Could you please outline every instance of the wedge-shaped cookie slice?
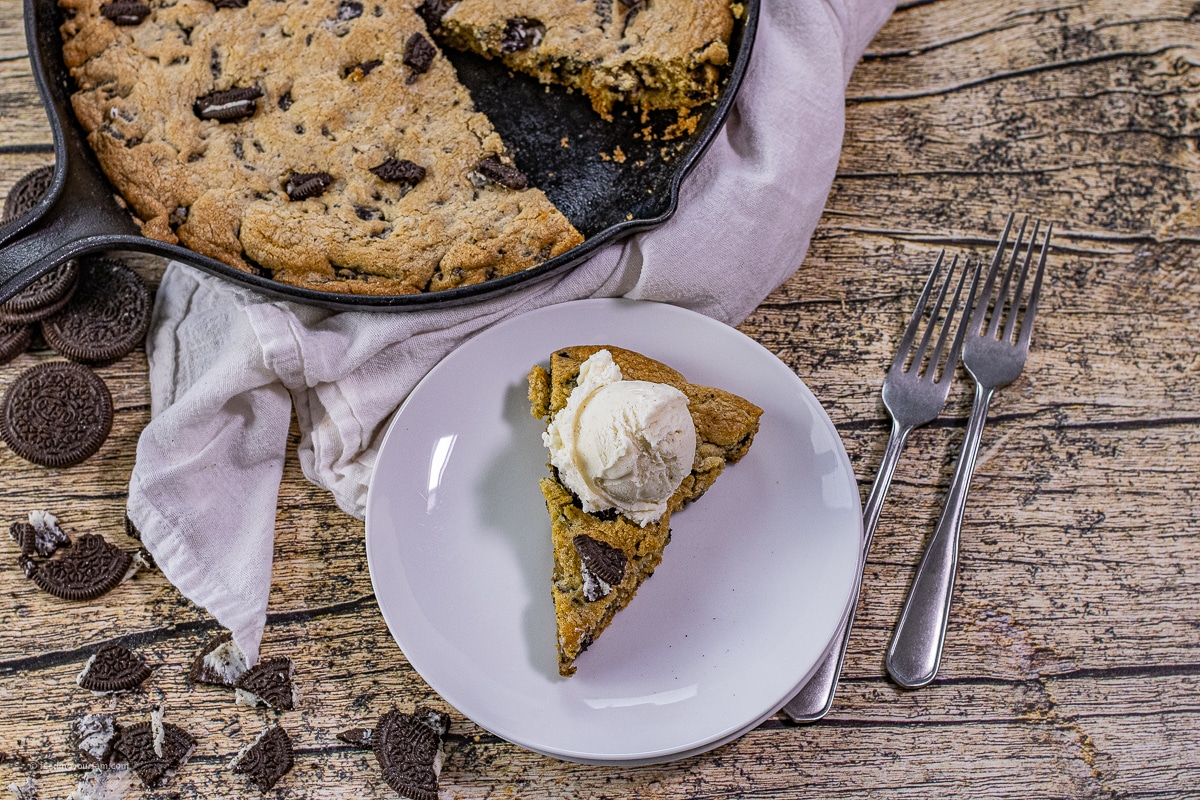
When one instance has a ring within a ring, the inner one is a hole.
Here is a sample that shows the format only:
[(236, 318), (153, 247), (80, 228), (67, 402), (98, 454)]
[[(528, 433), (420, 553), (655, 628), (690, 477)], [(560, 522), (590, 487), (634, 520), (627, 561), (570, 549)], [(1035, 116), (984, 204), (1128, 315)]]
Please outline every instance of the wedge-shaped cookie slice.
[(674, 386), (688, 396), (688, 409), (696, 429), (696, 456), (691, 470), (669, 500), (666, 512), (656, 521), (641, 526), (614, 510), (585, 513), (579, 500), (554, 474), (540, 481), (551, 522), (554, 557), (552, 591), (558, 629), (559, 671), (564, 677), (575, 673), (575, 659), (594, 642), (660, 563), (670, 536), (670, 515), (701, 496), (715, 481), (727, 464), (738, 461), (750, 448), (763, 410), (747, 400), (720, 389), (693, 384), (672, 368), (632, 351), (609, 346), (575, 346), (556, 351), (550, 358), (550, 370), (535, 365), (528, 377), (532, 415), (548, 421), (565, 406), (584, 362), (599, 350), (609, 350), (624, 379), (649, 381)]
[(720, 87), (721, 68), (727, 63), (734, 15), (730, 0), (601, 0), (592, 3), (575, 0), (514, 0), (500, 4), (492, 0), (462, 0), (456, 3), (427, 1), (423, 7), (427, 17), (438, 15), (436, 31), (454, 47), (474, 51), (538, 78), (543, 83), (559, 83), (579, 89), (588, 96), (597, 112), (610, 119), (613, 105), (619, 100), (644, 109), (687, 109), (714, 99)]

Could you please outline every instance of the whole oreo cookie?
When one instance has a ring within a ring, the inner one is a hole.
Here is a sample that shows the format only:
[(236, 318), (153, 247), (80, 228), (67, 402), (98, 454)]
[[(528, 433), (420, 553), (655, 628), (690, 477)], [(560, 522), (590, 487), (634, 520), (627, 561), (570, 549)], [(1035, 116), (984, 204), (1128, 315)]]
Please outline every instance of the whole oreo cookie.
[(12, 324), (0, 322), (0, 364), (8, 363), (19, 355), (27, 350), (32, 339), (33, 327), (27, 324)]
[(55, 170), (53, 166), (47, 165), (36, 168), (19, 179), (13, 186), (5, 200), (1, 222), (7, 222), (28, 212), (39, 202), (49, 188), (53, 180)]
[(87, 259), (82, 262), (78, 288), (60, 311), (42, 321), (41, 330), (48, 344), (66, 358), (85, 364), (104, 364), (113, 362), (130, 352), (141, 343), (149, 326), (152, 304), (150, 289), (137, 273), (120, 261), (108, 259)]
[(71, 259), (53, 268), (39, 277), (0, 305), (0, 323), (19, 324), (39, 321), (57, 313), (66, 306), (77, 286), (79, 271), (78, 261)]
[(65, 467), (80, 463), (97, 451), (111, 430), (114, 412), (110, 393), (104, 382), (87, 367), (67, 362), (48, 362), (26, 369), (11, 383), (0, 402), (0, 438), (20, 457), (37, 464), (50, 467)]

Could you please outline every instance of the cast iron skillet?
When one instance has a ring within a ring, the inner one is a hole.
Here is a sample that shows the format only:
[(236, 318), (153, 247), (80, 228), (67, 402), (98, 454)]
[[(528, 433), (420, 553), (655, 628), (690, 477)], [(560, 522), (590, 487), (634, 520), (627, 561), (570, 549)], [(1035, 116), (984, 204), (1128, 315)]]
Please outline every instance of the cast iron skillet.
[[(25, 25), (32, 70), (47, 111), (54, 141), (55, 175), (47, 193), (32, 211), (0, 228), (0, 301), (7, 299), (41, 274), (70, 258), (100, 250), (134, 250), (172, 258), (276, 297), (339, 310), (411, 310), (454, 305), (502, 293), (574, 267), (603, 245), (630, 233), (662, 224), (675, 211), (681, 181), (715, 137), (730, 110), (748, 63), (758, 17), (759, 0), (747, 0), (730, 44), (731, 61), (721, 97), (703, 113), (695, 133), (685, 138), (647, 140), (639, 135), (645, 125), (633, 110), (608, 123), (597, 117), (585, 96), (554, 87), (549, 90), (532, 79), (510, 73), (503, 65), (468, 54), (446, 51), (480, 110), (486, 113), (513, 153), (516, 163), (586, 237), (586, 242), (531, 269), (466, 287), (413, 295), (367, 296), (313, 290), (275, 282), (267, 275), (249, 274), (188, 249), (142, 236), (97, 163), (68, 101), (75, 86), (62, 60), (61, 19), (55, 0), (25, 0)], [(653, 115), (650, 122), (660, 131), (674, 119), (665, 115)]]

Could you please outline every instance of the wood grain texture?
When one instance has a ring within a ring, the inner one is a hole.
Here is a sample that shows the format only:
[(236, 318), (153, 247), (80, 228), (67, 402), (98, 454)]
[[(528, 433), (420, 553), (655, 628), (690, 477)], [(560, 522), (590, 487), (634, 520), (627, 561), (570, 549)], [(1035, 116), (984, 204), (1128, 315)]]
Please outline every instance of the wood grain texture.
[[(1054, 222), (1058, 232), (1032, 351), (1022, 376), (995, 397), (966, 513), (962, 559), (942, 670), (933, 686), (904, 692), (886, 680), (882, 654), (957, 458), (971, 398), (963, 372), (942, 418), (911, 437), (880, 522), (838, 701), (825, 722), (800, 727), (778, 717), (717, 751), (664, 766), (614, 769), (569, 764), (531, 754), (483, 731), (442, 702), (409, 666), (391, 640), (371, 593), (361, 526), (305, 481), (294, 458), (294, 429), (282, 489), (265, 653), (295, 657), (301, 705), (280, 717), (298, 745), (297, 767), (273, 794), (297, 798), (392, 797), (369, 756), (334, 739), (337, 730), (370, 722), (389, 707), (428, 702), (452, 714), (443, 798), (528, 797), (1184, 798), (1200, 796), (1200, 283), (1200, 4), (1143, 0), (1013, 4), (973, 0), (919, 0), (903, 5), (872, 44), (849, 85), (845, 149), (824, 216), (803, 264), (740, 326), (795, 370), (822, 401), (841, 433), (865, 496), (889, 431), (879, 387), (919, 288), (940, 247), (985, 258), (1010, 210), (1035, 212)], [(201, 742), (193, 761), (157, 797), (254, 796), (226, 764), (274, 715), (236, 707), (223, 689), (190, 686), (185, 665), (218, 626), (156, 573), (143, 574), (94, 604), (72, 604), (43, 595), (21, 576), (7, 541), (0, 544), (0, 786), (34, 777), (44, 797), (65, 797), (86, 772), (68, 748), (67, 725), (83, 712), (111, 709), (132, 720), (159, 703)], [(74, 532), (96, 531), (129, 548), (120, 526), (138, 434), (150, 416), (145, 357), (136, 353), (101, 371), (118, 407), (113, 434), (93, 459), (66, 471), (35, 468), (0, 447), (0, 522), (6, 525), (34, 508), (52, 508)], [(0, 195), (25, 172), (52, 159), (49, 136), (26, 63), (19, 2), (0, 0)], [(96, 646), (110, 640), (135, 646), (157, 669), (141, 690), (109, 700), (82, 692), (73, 679)], [(39, 349), (0, 369), (0, 384), (53, 353)], [(143, 258), (137, 265), (153, 281), (159, 265)]]

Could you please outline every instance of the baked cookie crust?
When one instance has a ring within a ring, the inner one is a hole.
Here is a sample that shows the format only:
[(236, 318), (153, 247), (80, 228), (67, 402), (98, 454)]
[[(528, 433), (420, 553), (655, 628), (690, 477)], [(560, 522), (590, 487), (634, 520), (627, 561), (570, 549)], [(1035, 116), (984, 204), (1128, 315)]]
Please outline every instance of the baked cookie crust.
[(167, 0), (150, 5), (134, 0), (59, 0), (67, 16), (62, 28), (65, 61), (78, 86), (71, 103), (104, 170), (140, 219), (145, 235), (184, 246), (237, 268), (315, 290), (369, 294), (407, 294), (465, 286), (532, 267), (575, 246), (584, 238), (538, 189), (528, 187), (487, 118), (477, 111), (410, 1)]
[[(763, 411), (748, 400), (720, 389), (694, 384), (672, 368), (633, 351), (610, 346), (573, 346), (556, 351), (551, 357), (549, 370), (535, 365), (527, 376), (532, 416), (547, 421), (562, 408), (575, 385), (581, 364), (601, 348), (609, 351), (625, 379), (651, 381), (675, 386), (687, 396), (698, 440), (693, 469), (668, 501), (668, 509), (659, 520), (641, 527), (615, 511), (584, 513), (578, 498), (552, 474), (539, 482), (550, 515), (554, 560), (551, 589), (556, 614), (559, 673), (566, 678), (576, 672), (575, 659), (590, 646), (660, 564), (664, 549), (671, 537), (670, 515), (698, 498), (711, 487), (727, 465), (740, 460), (751, 447)], [(590, 580), (582, 561), (599, 551), (614, 556), (621, 569), (607, 568), (610, 589), (603, 597), (589, 599)]]

